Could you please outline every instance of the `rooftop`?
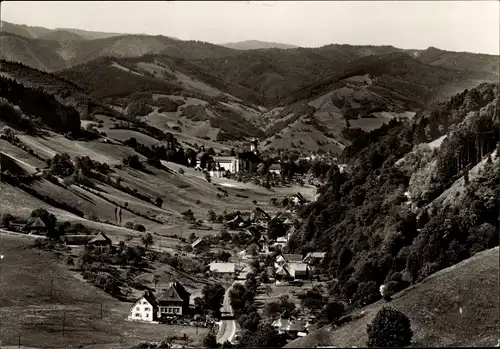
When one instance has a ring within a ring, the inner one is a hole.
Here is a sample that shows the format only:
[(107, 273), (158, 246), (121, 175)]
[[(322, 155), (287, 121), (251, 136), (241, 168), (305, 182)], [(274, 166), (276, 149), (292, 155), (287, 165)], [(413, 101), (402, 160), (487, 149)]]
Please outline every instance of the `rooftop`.
[(211, 271), (222, 273), (234, 273), (235, 271), (235, 263), (225, 263), (217, 262), (214, 262), (210, 263), (210, 271)]
[(168, 302), (175, 301), (182, 302), (187, 298), (189, 298), (190, 294), (179, 282), (175, 281), (173, 282), (172, 282), (170, 286), (161, 296), (157, 298), (157, 302), (160, 303), (163, 301), (170, 301)]

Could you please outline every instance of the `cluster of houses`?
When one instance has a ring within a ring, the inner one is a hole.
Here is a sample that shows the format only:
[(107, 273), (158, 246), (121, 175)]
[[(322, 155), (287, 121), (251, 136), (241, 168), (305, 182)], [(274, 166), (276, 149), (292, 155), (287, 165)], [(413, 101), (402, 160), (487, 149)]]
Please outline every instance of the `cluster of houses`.
[[(68, 234), (61, 237), (62, 242), (69, 246), (82, 246), (86, 245), (91, 246), (112, 246), (112, 241), (104, 232), (98, 232), (100, 233), (87, 235), (85, 234)], [(28, 234), (33, 235), (40, 235), (42, 236), (47, 234), (47, 226), (40, 217), (31, 217), (25, 225), (20, 229)]]
[[(272, 217), (259, 207), (256, 207), (252, 212), (246, 213), (242, 213), (238, 212), (234, 218), (225, 222), (226, 229), (242, 231), (248, 237), (248, 241), (244, 249), (239, 252), (239, 260), (245, 260), (252, 259), (259, 256), (274, 254), (278, 251), (283, 251), (296, 231), (296, 224), (294, 215), (291, 211), (281, 212)], [(288, 254), (279, 252), (276, 256), (273, 265), (268, 268), (267, 272), (270, 278), (278, 282), (308, 279), (315, 275), (317, 267), (325, 257), (326, 252), (311, 252), (304, 256), (297, 254)], [(237, 264), (233, 262), (227, 262), (213, 261), (209, 266), (210, 274), (222, 277), (236, 278), (238, 270)], [(279, 220), (283, 225), (286, 231), (286, 234), (273, 240), (268, 235), (268, 223), (272, 220)], [(190, 245), (194, 251), (206, 253), (210, 251), (210, 244), (207, 238), (199, 238)], [(300, 196), (295, 199), (300, 200), (304, 198)]]

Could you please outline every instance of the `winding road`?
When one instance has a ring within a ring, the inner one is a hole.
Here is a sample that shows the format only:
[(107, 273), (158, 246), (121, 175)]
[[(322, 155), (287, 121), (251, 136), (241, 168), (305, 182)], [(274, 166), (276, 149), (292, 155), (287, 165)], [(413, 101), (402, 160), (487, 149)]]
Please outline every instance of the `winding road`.
[[(217, 343), (221, 344), (227, 341), (232, 342), (236, 334), (237, 326), (237, 322), (233, 319), (222, 319), (220, 322), (219, 329), (216, 337), (217, 339)], [(229, 295), (231, 290), (234, 285), (239, 283), (243, 284), (250, 269), (249, 265), (245, 265), (238, 276), (238, 280), (235, 280), (231, 286), (226, 290), (224, 297), (222, 308), (222, 312), (226, 314), (233, 315)]]

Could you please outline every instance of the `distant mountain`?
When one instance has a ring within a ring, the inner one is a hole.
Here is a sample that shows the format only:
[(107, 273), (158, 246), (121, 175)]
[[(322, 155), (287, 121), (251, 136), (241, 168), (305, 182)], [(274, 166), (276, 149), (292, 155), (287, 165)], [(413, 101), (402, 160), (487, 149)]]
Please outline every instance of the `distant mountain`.
[(470, 71), (479, 72), (483, 72), (487, 74), (499, 74), (500, 64), (500, 56), (496, 55), (480, 54), (465, 52), (454, 52), (441, 50), (434, 47), (429, 47), (428, 49), (421, 51), (415, 53), (415, 57), (427, 64), (449, 68), (458, 69), (468, 72)]
[(117, 36), (126, 35), (123, 33), (110, 33), (106, 32), (90, 31), (80, 29), (68, 28), (57, 28), (53, 31), (64, 31), (72, 33), (80, 36), (86, 39), (92, 40), (97, 39), (102, 39)]
[(47, 40), (64, 41), (80, 41), (88, 39), (72, 32), (65, 30), (55, 30), (39, 37), (39, 39)]
[(51, 32), (53, 30), (46, 28), (29, 26), (20, 24), (16, 24), (5, 21), (0, 21), (1, 25), (1, 32), (5, 32), (14, 34), (29, 38), (37, 38), (41, 36), (45, 35)]
[[(41, 27), (36, 27), (19, 24), (16, 24), (1, 20), (1, 31), (18, 35), (29, 38), (39, 38), (46, 39), (57, 40), (57, 34), (53, 37), (45, 37), (49, 34), (55, 32), (57, 33), (64, 32), (75, 34), (84, 39), (90, 39), (88, 40), (105, 38), (114, 36), (125, 35), (121, 33), (110, 33), (91, 31), (83, 30), (79, 29), (65, 28), (60, 28), (52, 29)], [(67, 37), (68, 37), (68, 34), (61, 34)]]
[(232, 49), (241, 50), (265, 49), (275, 48), (282, 49), (288, 49), (297, 48), (298, 46), (272, 42), (267, 42), (255, 40), (246, 40), (248, 41), (235, 42), (223, 44), (221, 45)]
[(22, 63), (34, 68), (46, 71), (53, 71), (65, 68), (66, 66), (66, 62), (56, 50), (62, 45), (59, 42), (50, 40), (42, 40), (30, 38), (4, 32), (3, 32), (0, 35), (0, 58), (10, 61)]
[(195, 41), (183, 41), (162, 36), (134, 35), (113, 36), (101, 39), (86, 40), (80, 35), (64, 30), (58, 30), (46, 34), (42, 37), (37, 39), (15, 34), (5, 31), (1, 33), (2, 49), (1, 58), (26, 64), (35, 68), (49, 71), (53, 71), (87, 62), (103, 56), (124, 57), (137, 57), (149, 54), (166, 54), (173, 57), (194, 60), (198, 59), (215, 58), (240, 54), (242, 52), (208, 43)]

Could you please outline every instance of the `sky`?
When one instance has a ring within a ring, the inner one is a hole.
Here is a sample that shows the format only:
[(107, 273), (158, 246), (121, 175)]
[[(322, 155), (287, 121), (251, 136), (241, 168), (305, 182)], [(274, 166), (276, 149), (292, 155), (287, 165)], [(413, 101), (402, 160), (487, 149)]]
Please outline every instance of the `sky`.
[(173, 1), (88, 1), (1, 1), (1, 19), (18, 24), (54, 28), (74, 28), (98, 31), (172, 36), (183, 40), (199, 40), (218, 44), (248, 40), (257, 40), (283, 43), (306, 47), (317, 47), (329, 44), (376, 45), (388, 45), (408, 49), (424, 49), (430, 46), (452, 51), (466, 51), (480, 53), (499, 54), (500, 30), (500, 1), (484, 1), (392, 1)]

